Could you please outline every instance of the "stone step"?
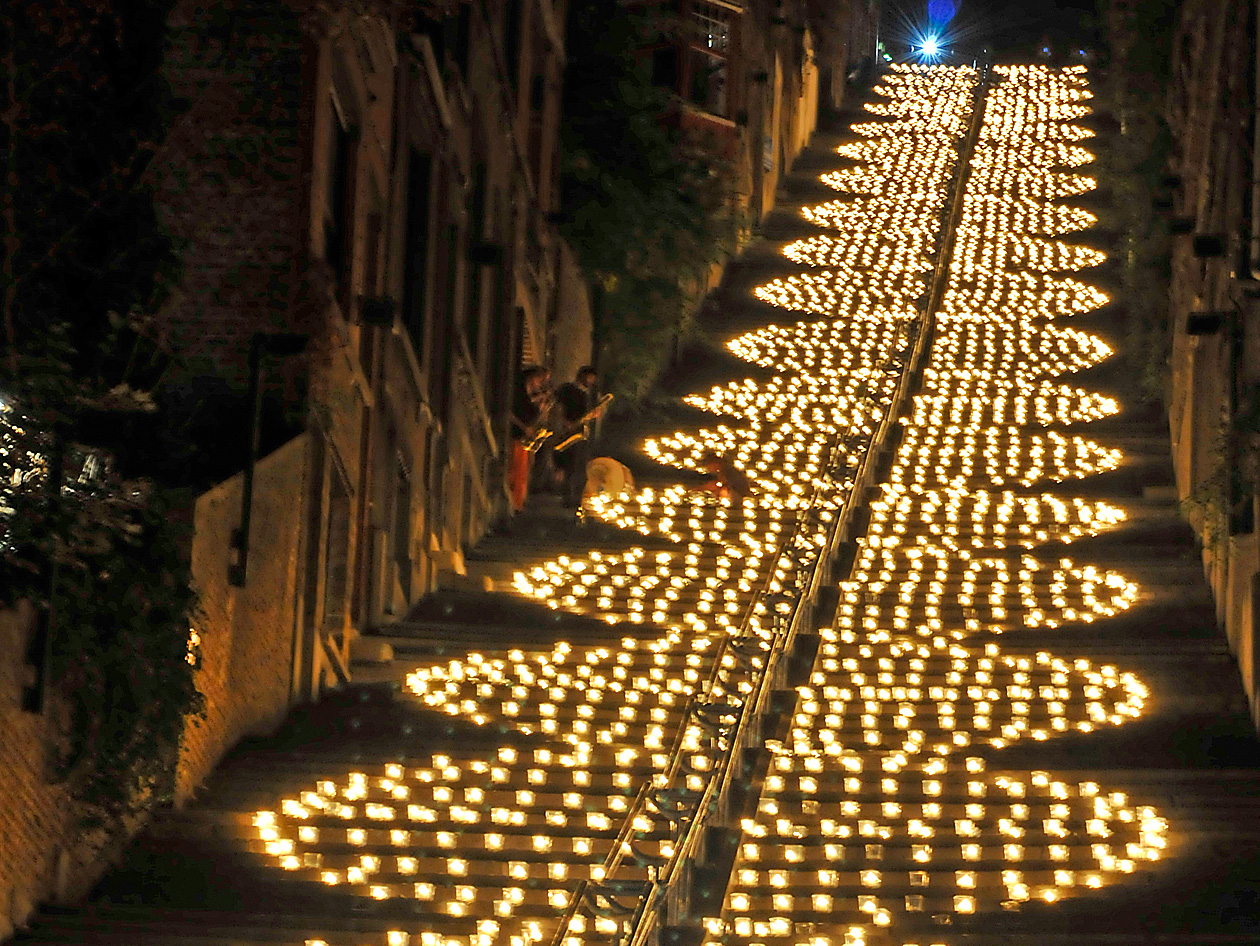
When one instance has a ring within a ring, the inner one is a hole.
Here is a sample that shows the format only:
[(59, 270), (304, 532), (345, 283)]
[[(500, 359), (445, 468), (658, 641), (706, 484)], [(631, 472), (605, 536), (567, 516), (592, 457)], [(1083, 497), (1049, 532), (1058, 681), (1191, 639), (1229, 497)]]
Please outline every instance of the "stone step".
[[(903, 931), (899, 926), (899, 940), (936, 946), (1260, 946), (1260, 934), (1243, 932), (1207, 932), (1196, 930), (1163, 933), (1149, 930), (1121, 931), (1110, 929), (1099, 931), (1076, 928), (1069, 931), (1055, 931), (1042, 924), (1031, 930), (1015, 930), (1004, 932), (969, 930), (965, 932), (946, 929), (926, 918), (917, 929)], [(767, 946), (799, 946), (803, 934), (772, 935), (768, 929), (756, 934), (756, 941)], [(834, 920), (819, 925), (824, 928), (845, 927)], [(1061, 910), (1068, 901), (1061, 901), (1054, 907)], [(992, 916), (985, 916), (982, 921), (989, 921)], [(966, 925), (974, 927), (979, 924), (973, 922)]]
[[(177, 910), (136, 907), (129, 908), (96, 906), (80, 912), (48, 912), (14, 943), (62, 943), (89, 946), (166, 946), (312, 946), (315, 942), (333, 946), (398, 946), (408, 941), (398, 936), (390, 937), (390, 931), (402, 932), (424, 922), (423, 916), (399, 916), (393, 920), (358, 918), (343, 912), (324, 915), (308, 909), (296, 914)], [(462, 925), (471, 933), (476, 923), (440, 916), (444, 926), (455, 932)]]

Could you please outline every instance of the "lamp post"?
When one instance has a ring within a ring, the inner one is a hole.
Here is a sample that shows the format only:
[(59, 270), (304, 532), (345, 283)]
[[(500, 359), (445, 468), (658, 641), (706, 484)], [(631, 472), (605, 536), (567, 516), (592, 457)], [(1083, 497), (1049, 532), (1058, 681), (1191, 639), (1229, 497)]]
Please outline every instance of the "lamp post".
[(262, 396), (261, 376), (263, 356), (284, 357), (294, 356), (304, 351), (308, 341), (308, 335), (295, 333), (255, 333), (251, 338), (249, 354), (249, 396), (251, 407), (248, 455), (243, 473), (240, 525), (233, 532), (230, 546), (229, 583), (242, 588), (246, 582), (254, 473), (260, 439)]

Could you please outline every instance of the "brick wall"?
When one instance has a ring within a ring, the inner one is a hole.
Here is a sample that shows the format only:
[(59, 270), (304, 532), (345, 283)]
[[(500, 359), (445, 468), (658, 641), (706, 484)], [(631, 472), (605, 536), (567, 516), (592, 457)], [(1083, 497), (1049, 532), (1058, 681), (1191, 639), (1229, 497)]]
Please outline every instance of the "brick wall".
[[(227, 584), (229, 535), (239, 519), (242, 477), (236, 476), (208, 491), (196, 501), (192, 572), (203, 605), (196, 627), (201, 637), (201, 662), (197, 683), (206, 697), (207, 718), (188, 727), (176, 776), (177, 802), (185, 802), (231, 746), (244, 736), (265, 733), (280, 723), (289, 707), (294, 636), (300, 603), (297, 589), (301, 543), (301, 504), (295, 500), (308, 488), (309, 436), (304, 434), (260, 461), (256, 471), (248, 583), (243, 589)], [(74, 898), (87, 892), (114, 852), (94, 848), (80, 835), (65, 793), (50, 781), (49, 726), (48, 718), (19, 710), (32, 610), (26, 606), (15, 612), (0, 612), (0, 942), (26, 921), (38, 903)]]
[[(153, 179), (161, 219), (177, 240), (185, 265), (177, 294), (160, 314), (175, 361), (159, 392), (166, 408), (193, 410), (208, 377), (217, 378), (220, 389), (239, 398), (245, 388), (249, 336), (255, 331), (286, 329), (302, 247), (298, 223), (305, 205), (298, 138), (303, 71), (300, 13), (286, 3), (246, 0), (209, 4), (202, 0), (179, 0), (172, 14), (165, 73), (175, 95), (187, 100), (187, 113), (173, 123), (169, 141), (155, 159)], [(193, 569), (205, 611), (198, 625), (204, 648), (199, 684), (207, 696), (208, 718), (188, 732), (177, 776), (177, 797), (186, 799), (227, 749), (243, 735), (268, 729), (282, 719), (289, 703), (300, 507), (297, 501), (306, 476), (307, 438), (303, 435), (261, 461), (256, 482), (250, 582), (244, 590), (227, 587), (227, 542), (240, 514), (240, 476), (214, 487), (197, 501)], [(84, 894), (109, 859), (83, 842), (64, 793), (49, 782), (49, 722), (19, 709), (29, 615), (0, 612), (0, 942), (27, 920), (35, 904)], [(232, 465), (245, 450), (245, 431), (237, 444), (224, 444)]]
[(20, 711), (24, 657), (31, 616), (29, 606), (15, 612), (0, 612), (0, 941), (12, 933), (13, 927), (25, 921), (34, 903), (49, 896), (56, 886), (57, 853), (69, 837), (65, 794), (47, 783), (45, 777), (47, 764), (45, 719)]
[(242, 477), (237, 475), (200, 496), (196, 504), (192, 564), (193, 581), (200, 597), (202, 614), (196, 625), (201, 641), (201, 662), (196, 683), (206, 698), (206, 719), (191, 725), (185, 736), (176, 783), (177, 801), (186, 801), (231, 746), (245, 735), (265, 733), (279, 723), (288, 709), (292, 676), (293, 642), (300, 603), (298, 591), (303, 505), (298, 499), (306, 493), (309, 457), (309, 434), (303, 434), (260, 461), (255, 472), (247, 582), (244, 588), (234, 588), (227, 582), (230, 537), (240, 517)]
[[(1228, 251), (1200, 251), (1189, 234), (1172, 239), (1167, 332), (1171, 338), (1165, 399), (1169, 417), (1175, 480), (1190, 522), (1202, 539), (1203, 568), (1216, 602), (1217, 617), (1238, 665), (1254, 722), (1260, 729), (1260, 650), (1255, 639), (1260, 602), (1260, 533), (1257, 529), (1256, 488), (1248, 472), (1236, 479), (1229, 470), (1251, 468), (1255, 441), (1246, 431), (1252, 393), (1260, 384), (1260, 304), (1248, 287), (1248, 263), (1236, 250), (1238, 240), (1245, 251), (1251, 228), (1247, 197), (1252, 177), (1250, 119), (1255, 102), (1250, 83), (1252, 49), (1247, 31), (1233, 28), (1234, 7), (1219, 0), (1197, 0), (1177, 5), (1170, 85), (1162, 110), (1174, 143), (1166, 164), (1172, 221), (1191, 225), (1196, 236), (1224, 235)], [(1143, 23), (1141, 3), (1112, 3), (1110, 31), (1115, 39), (1113, 75), (1124, 76), (1146, 66), (1135, 62), (1133, 39), (1159, 27)], [(1141, 142), (1154, 126), (1137, 99), (1138, 93), (1130, 91), (1128, 100), (1118, 98), (1116, 111), (1128, 140)], [(1191, 315), (1224, 312), (1220, 330), (1191, 332)], [(1145, 233), (1138, 230), (1138, 254), (1147, 254)]]
[(245, 390), (247, 339), (253, 331), (286, 329), (300, 247), (298, 220), (303, 187), (298, 138), (303, 73), (300, 16), (283, 3), (242, 0), (209, 5), (202, 0), (179, 0), (171, 16), (165, 72), (174, 93), (188, 102), (188, 111), (175, 122), (155, 170), (156, 195), (164, 223), (181, 244), (184, 267), (177, 298), (162, 314), (169, 342), (183, 368), (174, 383), (211, 376), (223, 379), (237, 392)]

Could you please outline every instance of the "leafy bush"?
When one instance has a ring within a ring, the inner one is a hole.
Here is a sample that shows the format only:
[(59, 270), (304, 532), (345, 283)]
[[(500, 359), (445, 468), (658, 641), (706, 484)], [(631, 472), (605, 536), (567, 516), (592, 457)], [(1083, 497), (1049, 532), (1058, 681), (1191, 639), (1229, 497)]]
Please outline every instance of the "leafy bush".
[(1166, 394), (1171, 336), (1169, 317), (1170, 239), (1167, 227), (1153, 209), (1166, 169), (1172, 141), (1163, 114), (1171, 62), (1171, 43), (1176, 5), (1170, 0), (1143, 0), (1142, 4), (1121, 0), (1108, 0), (1104, 16), (1110, 65), (1098, 87), (1098, 108), (1112, 113), (1121, 134), (1110, 136), (1106, 147), (1098, 150), (1097, 173), (1112, 195), (1112, 219), (1104, 221), (1120, 232), (1122, 299), (1127, 318), (1125, 356), (1134, 360), (1142, 395), (1151, 400), (1161, 400)]
[(160, 72), (170, 0), (66, 0), (51, 12), (42, 4), (5, 4), (0, 13), (8, 79), (0, 112), (0, 153), (7, 155), (6, 182), (0, 189), (0, 391), (7, 407), (0, 420), (0, 606), (31, 600), (41, 614), (31, 662), (45, 672), (27, 695), (47, 713), (57, 732), (57, 771), (88, 820), (108, 828), (152, 799), (169, 773), (186, 719), (200, 710), (189, 646), (193, 609), (184, 536), (171, 496), (155, 484), (126, 478), (111, 469), (101, 442), (115, 438), (123, 419), (153, 412), (145, 391), (165, 362), (145, 330), (145, 315), (159, 307), (178, 269), (171, 241), (159, 225), (145, 176), (176, 108)]
[(635, 54), (654, 39), (670, 39), (670, 22), (650, 20), (617, 0), (581, 0), (571, 8), (564, 92), (564, 120), (561, 130), (561, 204), (565, 219), (561, 230), (595, 289), (597, 343), (606, 387), (631, 401), (641, 398), (667, 362), (675, 344), (687, 331), (707, 269), (733, 251), (741, 219), (732, 196), (730, 170), (711, 143), (684, 136), (670, 116), (676, 104), (667, 90), (651, 85), (650, 57)]

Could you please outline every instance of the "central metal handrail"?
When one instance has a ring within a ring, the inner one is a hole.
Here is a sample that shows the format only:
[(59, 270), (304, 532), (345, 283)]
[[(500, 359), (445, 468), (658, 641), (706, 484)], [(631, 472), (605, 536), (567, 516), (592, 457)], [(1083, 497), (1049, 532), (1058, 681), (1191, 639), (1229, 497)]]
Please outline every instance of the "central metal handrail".
[[(979, 137), (989, 76), (987, 66), (978, 74), (970, 126), (959, 147), (950, 214), (945, 223), (927, 303), (918, 321), (919, 329), (889, 405), (865, 448), (839, 513), (833, 518), (804, 583), (797, 582), (798, 597), (787, 622), (776, 622), (772, 637), (760, 647), (763, 664), (754, 676), (752, 692), (741, 700), (725, 742), (688, 817), (679, 820), (680, 835), (666, 864), (656, 872), (630, 921), (626, 946), (643, 946), (660, 929), (662, 917), (674, 914), (671, 902), (683, 898), (679, 882), (695, 859), (706, 828), (731, 794), (737, 758), (761, 738), (757, 730), (783, 666), (783, 657), (791, 648), (799, 631), (811, 615), (823, 582), (840, 544), (846, 541), (883, 454), (894, 425), (898, 422), (924, 365), (944, 291), (954, 241), (961, 216), (970, 158)], [(794, 527), (779, 541), (766, 576), (745, 607), (735, 634), (723, 635), (714, 654), (708, 678), (686, 704), (666, 771), (644, 783), (635, 797), (605, 863), (604, 880), (620, 865), (637, 821), (654, 786), (668, 787), (676, 778), (683, 761), (683, 741), (719, 683), (734, 641), (744, 636), (759, 604), (764, 600), (787, 553), (796, 547), (814, 516), (824, 511), (834, 494), (828, 476), (838, 476), (837, 464), (845, 454), (843, 436), (838, 434), (808, 502), (799, 507)], [(591, 885), (583, 880), (577, 886), (553, 938), (551, 946), (561, 946)]]
[[(760, 720), (782, 653), (786, 653), (812, 609), (823, 578), (839, 545), (848, 538), (849, 530), (873, 477), (890, 434), (912, 393), (935, 331), (935, 317), (942, 301), (953, 245), (961, 215), (971, 156), (979, 137), (989, 76), (987, 66), (977, 77), (970, 127), (959, 146), (951, 210), (941, 241), (929, 296), (909, 359), (905, 362), (893, 399), (863, 454), (843, 509), (830, 526), (827, 542), (813, 562), (806, 591), (798, 600), (784, 632), (776, 638), (750, 698), (746, 700), (721, 762), (708, 782), (695, 814), (666, 868), (662, 870), (636, 913), (626, 946), (642, 946), (660, 926), (662, 910), (668, 911), (670, 889), (694, 854), (711, 811), (717, 808), (716, 800), (727, 795), (736, 758), (756, 720)], [(819, 482), (809, 508), (799, 519), (793, 536), (809, 518), (821, 490)], [(831, 467), (841, 444), (834, 444)], [(780, 556), (786, 546), (780, 543)]]

